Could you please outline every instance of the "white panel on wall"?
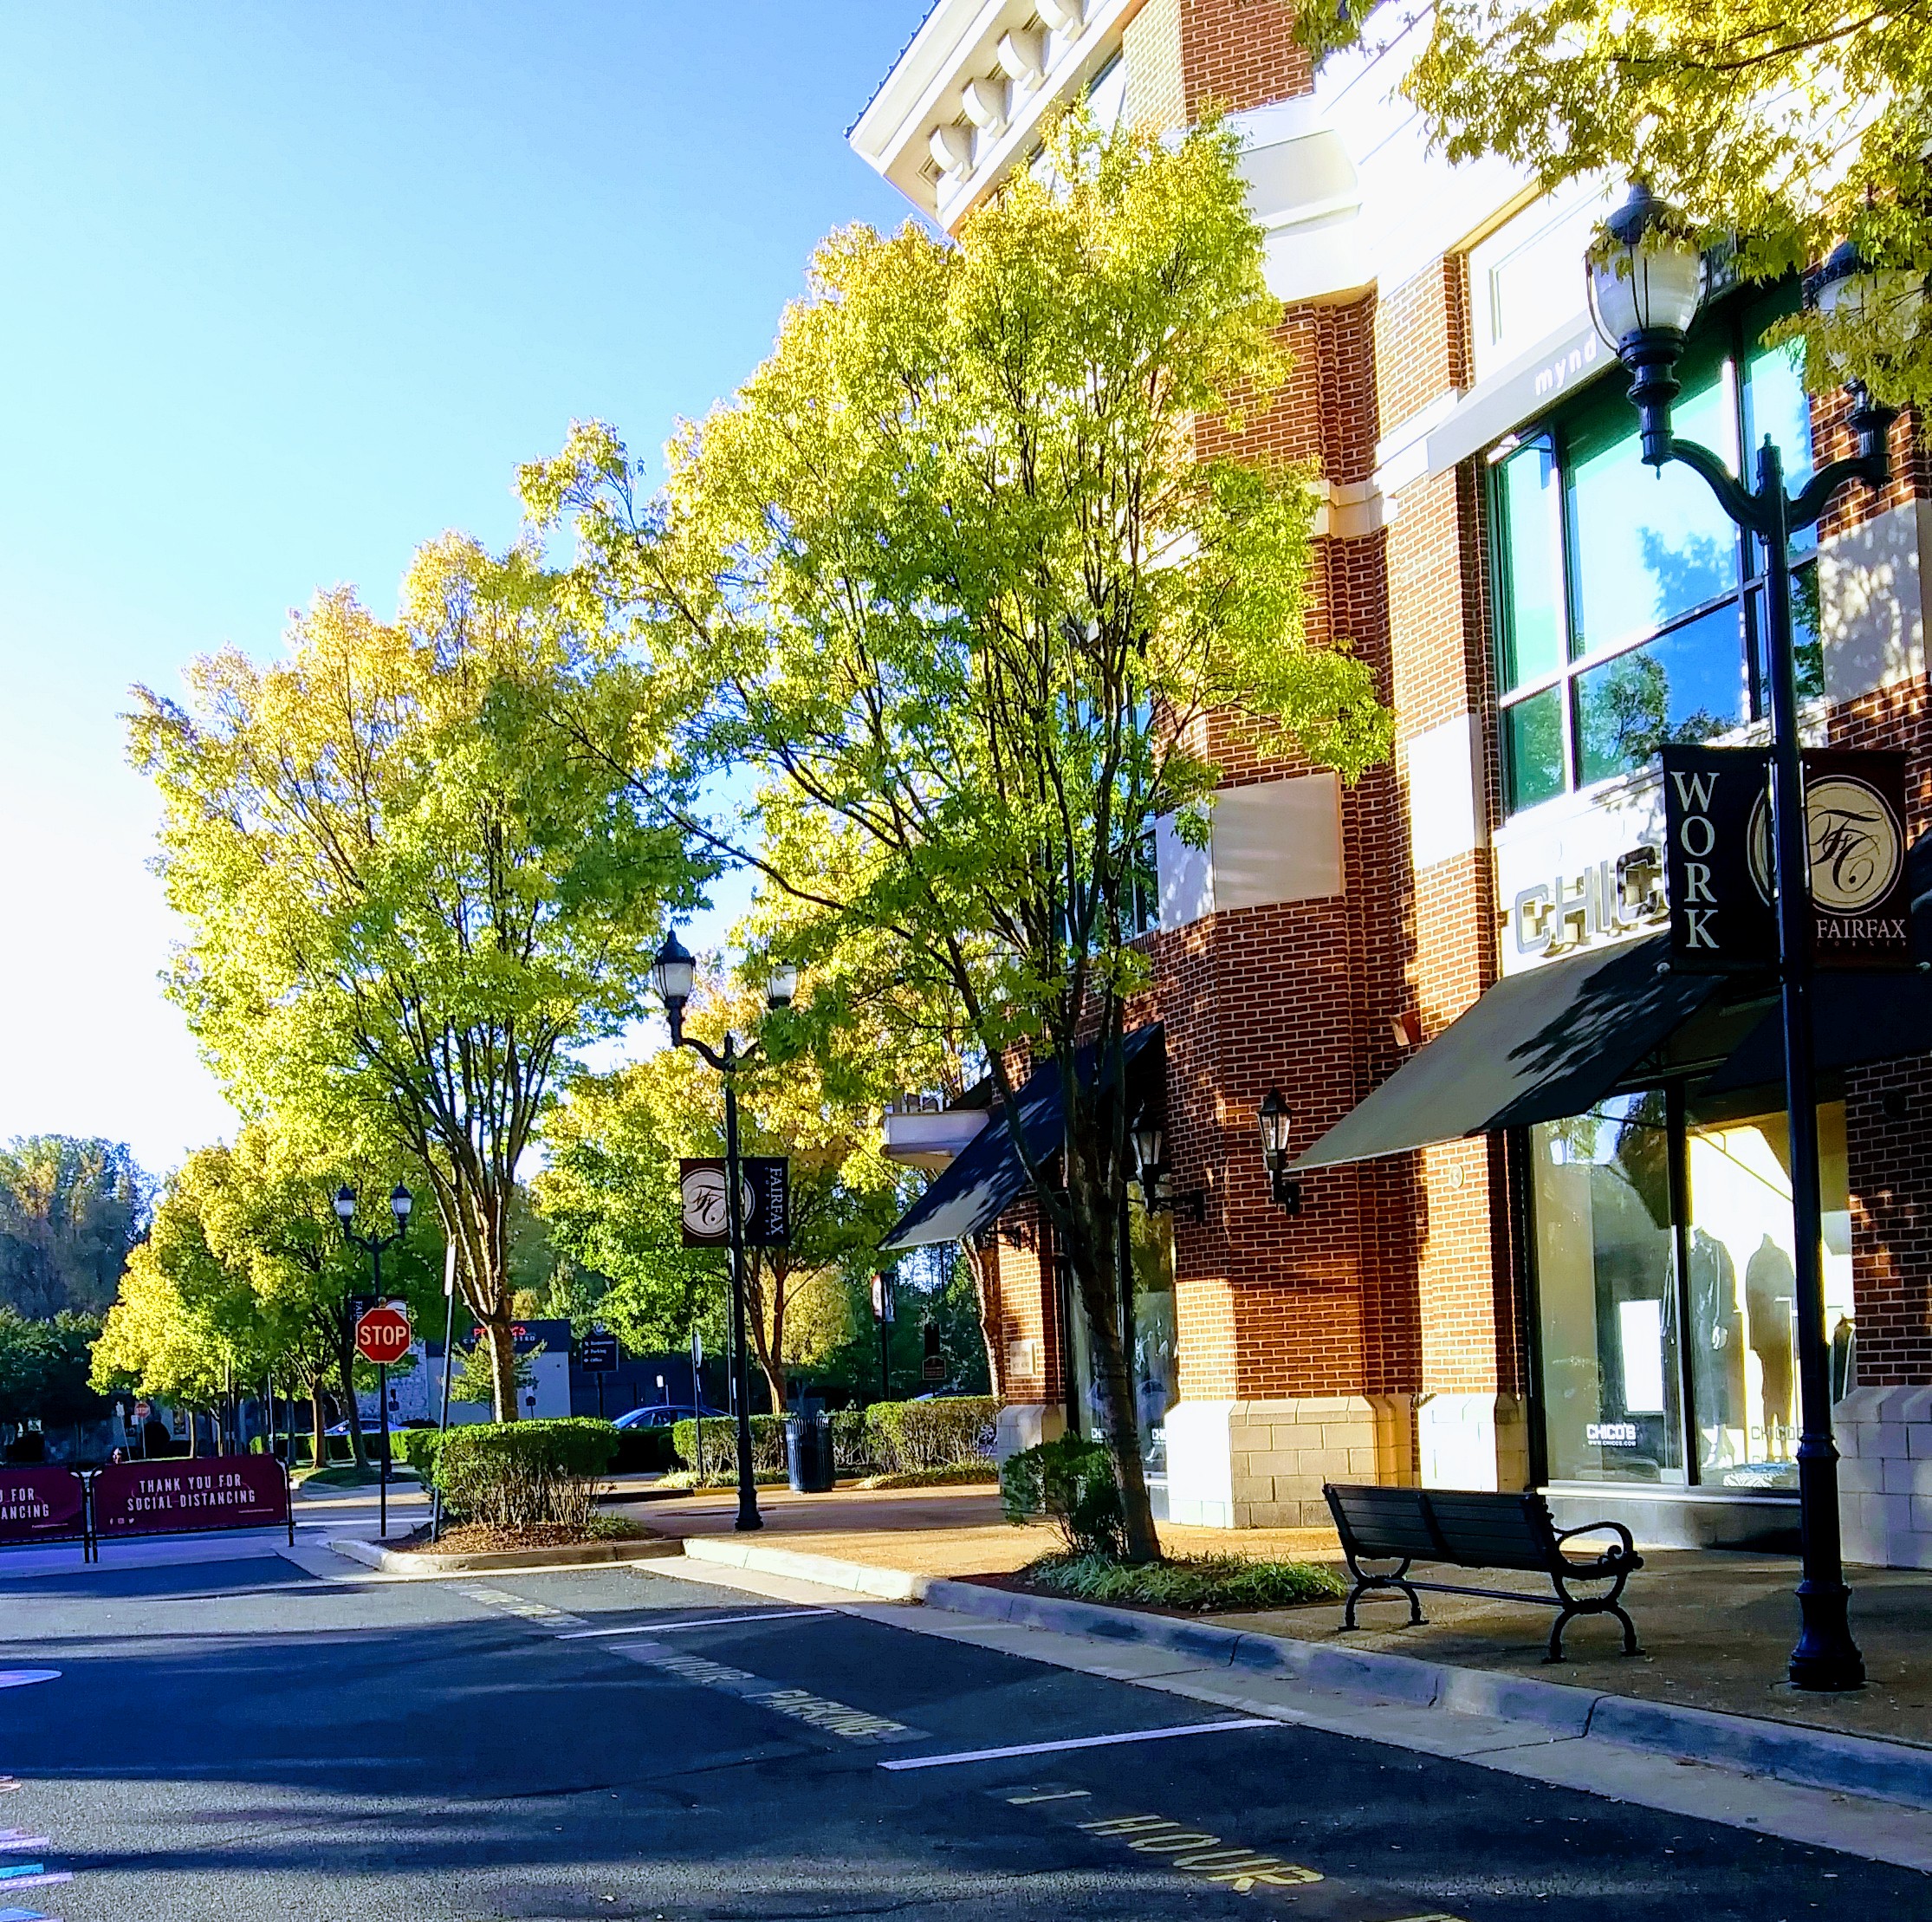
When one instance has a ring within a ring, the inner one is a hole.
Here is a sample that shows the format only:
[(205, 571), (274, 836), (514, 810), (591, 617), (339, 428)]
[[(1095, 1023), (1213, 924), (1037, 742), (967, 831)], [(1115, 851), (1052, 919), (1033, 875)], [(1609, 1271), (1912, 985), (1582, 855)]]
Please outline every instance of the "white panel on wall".
[(1184, 844), (1175, 831), (1172, 816), (1163, 816), (1156, 822), (1156, 861), (1159, 900), (1159, 925), (1164, 931), (1180, 927), (1212, 913), (1216, 903), (1210, 850)]
[(1339, 777), (1331, 771), (1221, 790), (1216, 794), (1212, 831), (1212, 895), (1217, 911), (1333, 897), (1344, 892)]
[(1858, 528), (1822, 542), (1819, 559), (1826, 692), (1834, 704), (1924, 672), (1925, 587), (1932, 574), (1932, 503), (1905, 503)]
[(1478, 380), (1495, 373), (1536, 342), (1586, 313), (1584, 254), (1607, 201), (1606, 191), (1598, 185), (1572, 185), (1533, 204), (1469, 251), (1468, 263), (1474, 371)]
[(1481, 724), (1477, 716), (1465, 713), (1437, 724), (1409, 740), (1402, 749), (1413, 866), (1418, 873), (1443, 860), (1468, 853), (1483, 844), (1487, 837), (1484, 811), (1480, 805), (1477, 774), (1481, 763)]

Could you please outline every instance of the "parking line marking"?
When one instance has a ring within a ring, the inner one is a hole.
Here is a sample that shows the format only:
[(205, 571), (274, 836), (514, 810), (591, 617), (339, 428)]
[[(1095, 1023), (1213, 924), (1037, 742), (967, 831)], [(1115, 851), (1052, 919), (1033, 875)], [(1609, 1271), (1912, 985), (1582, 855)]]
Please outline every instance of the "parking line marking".
[(639, 1634), (647, 1635), (675, 1631), (833, 1614), (838, 1612), (829, 1607), (817, 1607), (781, 1610), (755, 1614), (742, 1614), (716, 1618), (628, 1626), (621, 1627), (579, 1629), (559, 1633), (558, 1640), (596, 1639)]
[(1247, 1729), (1282, 1727), (1280, 1722), (1267, 1717), (1243, 1717), (1204, 1724), (1164, 1727), (1142, 1730), (886, 1761), (878, 1766), (887, 1770), (906, 1771), (1041, 1754), (1132, 1743)]
[(930, 1739), (928, 1732), (801, 1689), (783, 1687), (747, 1671), (649, 1642), (626, 1641), (607, 1644), (607, 1652), (613, 1656), (653, 1667), (694, 1685), (714, 1688), (808, 1725), (858, 1742), (870, 1743)]
[(548, 1627), (554, 1625), (578, 1627), (587, 1627), (583, 1618), (509, 1591), (476, 1585), (457, 1587), (456, 1592), (480, 1604)]

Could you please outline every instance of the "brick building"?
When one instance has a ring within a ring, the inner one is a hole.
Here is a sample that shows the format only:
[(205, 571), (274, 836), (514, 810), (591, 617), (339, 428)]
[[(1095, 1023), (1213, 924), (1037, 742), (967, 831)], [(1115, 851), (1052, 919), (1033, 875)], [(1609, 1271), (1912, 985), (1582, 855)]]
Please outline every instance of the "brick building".
[[(1296, 373), (1242, 445), (1316, 463), (1325, 480), (1311, 618), (1372, 662), (1397, 719), (1394, 761), (1345, 790), (1330, 775), (1230, 750), (1208, 850), (1159, 837), (1160, 913), (1144, 1068), (1183, 1207), (1134, 1219), (1136, 1369), (1158, 1497), (1172, 1517), (1235, 1527), (1314, 1520), (1331, 1477), (1552, 1490), (1553, 1502), (1624, 1515), (1650, 1540), (1772, 1542), (1795, 1529), (1791, 1204), (1780, 1093), (1749, 993), (1672, 997), (1643, 950), (1663, 921), (1657, 738), (1763, 739), (1761, 562), (1688, 471), (1642, 467), (1624, 378), (1587, 320), (1582, 256), (1611, 186), (1540, 197), (1499, 162), (1449, 169), (1393, 94), (1421, 29), (1312, 75), (1282, 0), (939, 0), (851, 133), (857, 151), (934, 219), (953, 227), (1031, 153), (1043, 115), (1084, 92), (1096, 113), (1180, 126), (1212, 102), (1232, 116)], [(1932, 1033), (1932, 1009), (1821, 1051), (1825, 1268), (1851, 1557), (1932, 1565), (1932, 1153), (1923, 1120)], [(1922, 579), (1932, 549), (1932, 471), (1909, 419), (1896, 428), (1889, 492), (1848, 489), (1802, 560), (1812, 738), (1909, 750), (1914, 834), (1932, 823)], [(1677, 431), (1734, 451), (1774, 434), (1794, 471), (1845, 449), (1842, 404), (1806, 399), (1787, 353), (1760, 340), (1795, 290), (1729, 289), (1708, 301), (1685, 362)], [(1360, 1104), (1398, 1075), (1455, 1082), (1453, 1054), (1427, 1054), (1479, 1002), (1492, 1029), (1512, 1005), (1598, 1009), (1594, 1052), (1566, 1057), (1572, 1108), (1520, 1101), (1469, 1125), (1396, 1140)], [(1084, 1334), (1022, 1195), (1008, 1187), (995, 1225), (974, 1218), (995, 1309), (1009, 1442), (1087, 1420)], [(1005, 1117), (894, 1116), (895, 1139), (950, 1172), (903, 1233), (909, 1243), (960, 1229), (963, 1178), (994, 1160)], [(1277, 1206), (1259, 1149), (1257, 1107), (1281, 1090), (1306, 1172), (1299, 1216)]]

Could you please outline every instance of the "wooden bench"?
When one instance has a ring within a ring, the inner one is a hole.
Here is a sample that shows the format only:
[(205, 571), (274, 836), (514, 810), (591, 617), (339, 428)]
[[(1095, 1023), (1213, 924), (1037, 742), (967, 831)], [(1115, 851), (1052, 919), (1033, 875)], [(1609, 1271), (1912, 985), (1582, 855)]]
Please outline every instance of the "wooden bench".
[[(1421, 1589), (1554, 1606), (1560, 1610), (1545, 1660), (1561, 1662), (1563, 1630), (1575, 1617), (1608, 1613), (1622, 1623), (1624, 1656), (1639, 1653), (1634, 1627), (1619, 1602), (1624, 1584), (1643, 1562), (1624, 1525), (1607, 1522), (1559, 1531), (1542, 1495), (1330, 1484), (1324, 1490), (1355, 1585), (1345, 1604), (1345, 1628), (1355, 1630), (1357, 1602), (1382, 1590), (1400, 1591), (1410, 1605), (1410, 1626), (1424, 1621), (1416, 1592)], [(1474, 1569), (1493, 1568), (1545, 1575), (1556, 1590), (1553, 1596), (1412, 1579), (1407, 1571), (1417, 1561)], [(1618, 1539), (1591, 1560), (1567, 1553), (1564, 1544), (1579, 1536), (1608, 1532)], [(1608, 1582), (1602, 1594), (1576, 1595), (1571, 1584)], [(1397, 1562), (1391, 1572), (1370, 1573), (1362, 1562)]]

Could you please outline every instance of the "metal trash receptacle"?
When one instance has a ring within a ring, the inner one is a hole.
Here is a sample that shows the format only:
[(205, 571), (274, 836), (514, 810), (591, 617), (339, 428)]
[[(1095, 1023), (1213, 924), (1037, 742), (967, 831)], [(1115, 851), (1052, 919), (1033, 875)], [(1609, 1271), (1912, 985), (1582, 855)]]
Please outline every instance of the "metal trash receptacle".
[(833, 1438), (829, 1416), (821, 1410), (788, 1416), (786, 1422), (788, 1477), (790, 1488), (794, 1492), (823, 1492), (834, 1486)]

